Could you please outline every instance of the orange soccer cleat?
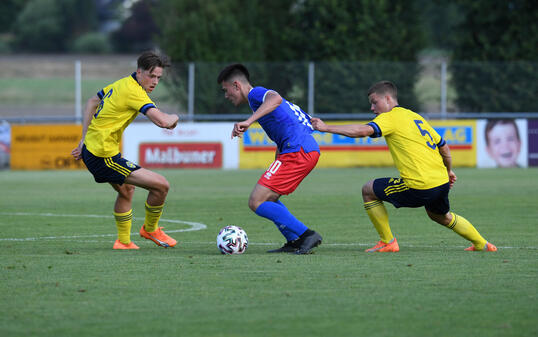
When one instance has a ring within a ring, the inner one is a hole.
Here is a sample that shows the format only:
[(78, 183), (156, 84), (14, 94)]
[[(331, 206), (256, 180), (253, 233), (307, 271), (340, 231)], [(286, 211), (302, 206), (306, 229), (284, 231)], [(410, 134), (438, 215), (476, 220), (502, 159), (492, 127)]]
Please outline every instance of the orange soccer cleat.
[[(486, 242), (486, 244), (482, 250), (481, 251), (484, 251), (493, 252), (497, 251), (497, 247), (494, 245), (488, 242)], [(476, 249), (474, 245), (465, 249), (465, 251), (480, 251), (478, 250)]]
[(366, 252), (398, 252), (399, 250), (399, 246), (395, 237), (388, 243), (386, 243), (382, 241), (379, 241), (375, 246), (371, 248), (366, 250)]
[(131, 242), (127, 244), (122, 243), (118, 240), (116, 240), (113, 246), (113, 249), (116, 250), (124, 250), (135, 249), (139, 249), (139, 247), (135, 244), (132, 242)]
[(177, 241), (166, 234), (162, 231), (163, 227), (159, 227), (153, 232), (148, 232), (146, 231), (144, 225), (140, 230), (140, 236), (149, 240), (151, 240), (154, 242), (159, 246), (166, 247), (164, 248), (173, 247), (177, 244)]

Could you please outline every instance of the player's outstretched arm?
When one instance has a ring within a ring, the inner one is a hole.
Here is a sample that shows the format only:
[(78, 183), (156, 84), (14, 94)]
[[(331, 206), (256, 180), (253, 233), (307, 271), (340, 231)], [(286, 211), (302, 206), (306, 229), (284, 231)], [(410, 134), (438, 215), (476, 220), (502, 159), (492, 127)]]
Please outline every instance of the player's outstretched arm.
[(174, 114), (167, 114), (163, 112), (156, 108), (150, 108), (146, 113), (146, 115), (153, 123), (159, 127), (168, 129), (172, 129), (176, 127), (179, 120), (179, 116)]
[(72, 150), (71, 155), (77, 160), (81, 159), (82, 150), (82, 146), (83, 146), (86, 133), (87, 133), (88, 127), (96, 111), (97, 107), (102, 100), (96, 95), (88, 99), (85, 107), (83, 116), (83, 120), (82, 125), (83, 125), (82, 132), (82, 136), (77, 148)]
[(337, 125), (328, 125), (324, 123), (321, 119), (317, 118), (312, 118), (311, 123), (314, 129), (322, 132), (326, 132), (338, 134), (343, 135), (348, 137), (357, 138), (369, 136), (374, 133), (374, 129), (369, 125), (359, 124)]

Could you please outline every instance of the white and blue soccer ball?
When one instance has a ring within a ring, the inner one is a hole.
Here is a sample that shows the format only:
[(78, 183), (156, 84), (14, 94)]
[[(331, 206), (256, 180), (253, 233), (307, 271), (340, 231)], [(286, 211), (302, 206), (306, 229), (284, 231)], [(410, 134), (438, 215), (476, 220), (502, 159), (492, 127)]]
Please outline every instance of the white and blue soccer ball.
[(233, 225), (229, 225), (222, 228), (217, 236), (217, 246), (221, 253), (226, 255), (235, 254), (241, 254), (245, 252), (248, 246), (248, 237), (245, 231), (241, 227)]

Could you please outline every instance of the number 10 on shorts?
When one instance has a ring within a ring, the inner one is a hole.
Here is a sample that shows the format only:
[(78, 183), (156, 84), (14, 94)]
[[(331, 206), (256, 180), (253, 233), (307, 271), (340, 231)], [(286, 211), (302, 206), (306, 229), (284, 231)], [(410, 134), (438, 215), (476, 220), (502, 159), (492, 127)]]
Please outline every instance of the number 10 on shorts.
[(270, 179), (272, 175), (273, 175), (277, 172), (280, 167), (282, 163), (281, 161), (277, 160), (275, 160), (267, 170), (264, 175), (264, 176), (266, 179)]

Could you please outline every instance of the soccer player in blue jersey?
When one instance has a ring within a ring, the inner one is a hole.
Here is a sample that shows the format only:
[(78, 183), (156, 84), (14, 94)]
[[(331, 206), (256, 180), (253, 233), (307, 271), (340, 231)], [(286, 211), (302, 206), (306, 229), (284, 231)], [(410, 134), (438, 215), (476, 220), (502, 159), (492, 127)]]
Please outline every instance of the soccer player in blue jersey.
[(162, 55), (149, 51), (144, 53), (138, 58), (136, 72), (107, 86), (87, 101), (83, 118), (82, 138), (77, 148), (71, 152), (76, 160), (82, 159), (97, 183), (108, 182), (118, 193), (114, 207), (114, 215), (118, 232), (118, 238), (113, 245), (113, 249), (140, 249), (130, 239), (132, 219), (132, 200), (136, 185), (149, 191), (145, 206), (146, 214), (144, 224), (140, 230), (140, 235), (162, 247), (174, 247), (177, 241), (165, 234), (158, 225), (169, 188), (169, 182), (161, 175), (130, 162), (122, 157), (120, 151), (120, 144), (123, 131), (140, 113), (144, 114), (148, 119), (161, 128), (172, 129), (176, 127), (179, 117), (161, 112), (147, 95), (155, 89), (163, 73), (163, 69), (169, 64)]
[(249, 73), (246, 67), (241, 64), (231, 64), (223, 69), (216, 80), (221, 86), (226, 99), (236, 106), (247, 102), (254, 113), (248, 119), (234, 124), (231, 137), (239, 137), (255, 122), (259, 123), (271, 140), (277, 144), (276, 159), (258, 181), (250, 195), (248, 205), (258, 215), (274, 222), (287, 241), (281, 248), (270, 250), (270, 253), (285, 252), (299, 254), (307, 254), (322, 242), (322, 237), (316, 232), (312, 230), (292, 215), (283, 203), (279, 200), (282, 195), (287, 195), (293, 192), (304, 178), (308, 175), (318, 162), (320, 152), (318, 144), (312, 136), (313, 129), (310, 123), (310, 116), (303, 111), (296, 105), (282, 98), (276, 91), (260, 87), (253, 87), (250, 82)]
[(368, 124), (328, 125), (316, 117), (312, 119), (312, 125), (316, 130), (338, 134), (350, 137), (385, 137), (391, 155), (400, 174), (398, 178), (387, 177), (368, 181), (362, 188), (364, 207), (380, 237), (380, 241), (366, 252), (399, 252), (399, 246), (390, 229), (388, 215), (383, 201), (391, 203), (396, 207), (424, 207), (428, 216), (434, 221), (452, 230), (473, 244), (464, 250), (473, 251), (497, 251), (496, 247), (485, 240), (467, 219), (450, 211), (448, 195), (457, 178), (452, 170), (450, 153), (448, 145), (423, 117), (398, 105), (396, 85), (388, 81), (382, 81), (373, 85), (368, 92), (368, 98), (371, 104), (371, 110), (378, 116)]

